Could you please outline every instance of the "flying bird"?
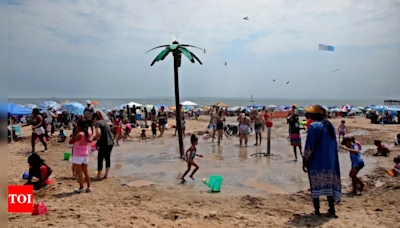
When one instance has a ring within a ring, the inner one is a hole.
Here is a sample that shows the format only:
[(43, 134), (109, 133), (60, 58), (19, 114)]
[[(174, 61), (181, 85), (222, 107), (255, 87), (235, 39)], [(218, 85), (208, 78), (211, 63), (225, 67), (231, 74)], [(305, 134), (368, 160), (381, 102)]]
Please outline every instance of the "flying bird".
[(204, 55), (206, 53), (206, 49), (204, 49)]
[(273, 82), (276, 82), (276, 79), (273, 79)]
[(225, 62), (225, 66), (227, 66), (227, 62)]
[(246, 17), (242, 19), (246, 20), (250, 20), (249, 19), (248, 17)]
[(332, 73), (338, 71), (340, 69), (336, 69), (332, 71)]
[(289, 84), (290, 81), (289, 81), (285, 84)]

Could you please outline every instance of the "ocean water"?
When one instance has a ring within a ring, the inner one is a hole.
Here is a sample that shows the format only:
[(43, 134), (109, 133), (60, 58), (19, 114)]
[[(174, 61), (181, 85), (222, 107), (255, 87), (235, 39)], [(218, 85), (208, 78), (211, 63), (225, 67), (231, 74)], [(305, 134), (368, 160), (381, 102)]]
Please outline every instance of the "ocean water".
[[(340, 106), (345, 104), (349, 104), (357, 106), (367, 106), (372, 104), (379, 105), (383, 105), (383, 100), (374, 99), (368, 100), (348, 100), (340, 99), (342, 100), (330, 99), (264, 99), (260, 99), (254, 98), (255, 102), (249, 102), (250, 99), (230, 98), (197, 98), (194, 97), (190, 98), (183, 98), (179, 101), (189, 100), (196, 103), (201, 107), (209, 106), (217, 103), (218, 102), (223, 102), (231, 106), (236, 106), (245, 107), (252, 104), (271, 105), (290, 105), (294, 103), (298, 106), (306, 106), (316, 104), (331, 106)], [(29, 103), (33, 104), (37, 104), (43, 101), (53, 100), (61, 103), (62, 102), (67, 100), (74, 101), (85, 104), (86, 100), (97, 101), (99, 102), (98, 108), (113, 108), (119, 105), (131, 102), (139, 103), (145, 105), (149, 104), (156, 105), (175, 106), (175, 98), (134, 98), (130, 99), (126, 98), (58, 98), (8, 98), (8, 102), (24, 105)]]

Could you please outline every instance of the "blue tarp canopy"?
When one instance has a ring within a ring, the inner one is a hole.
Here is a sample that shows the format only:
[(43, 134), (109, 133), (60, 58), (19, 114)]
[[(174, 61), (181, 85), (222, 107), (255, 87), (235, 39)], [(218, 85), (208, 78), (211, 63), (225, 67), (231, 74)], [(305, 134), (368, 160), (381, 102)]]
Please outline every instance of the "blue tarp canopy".
[(21, 106), (10, 103), (9, 104), (8, 102), (7, 107), (8, 116), (17, 116), (26, 115), (30, 115), (32, 114), (32, 110)]
[(395, 107), (381, 106), (367, 106), (366, 109), (368, 108), (378, 111), (382, 112), (382, 111), (384, 112), (389, 111), (396, 112), (400, 111), (400, 108), (399, 107)]

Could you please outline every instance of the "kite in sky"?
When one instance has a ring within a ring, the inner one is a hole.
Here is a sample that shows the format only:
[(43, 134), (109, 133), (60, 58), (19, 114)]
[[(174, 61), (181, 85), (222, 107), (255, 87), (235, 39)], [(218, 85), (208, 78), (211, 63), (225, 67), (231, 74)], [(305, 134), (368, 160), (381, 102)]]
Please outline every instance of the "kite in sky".
[(289, 81), (285, 84), (289, 84), (290, 81)]
[(246, 17), (242, 19), (246, 20), (250, 20), (249, 19), (248, 17)]

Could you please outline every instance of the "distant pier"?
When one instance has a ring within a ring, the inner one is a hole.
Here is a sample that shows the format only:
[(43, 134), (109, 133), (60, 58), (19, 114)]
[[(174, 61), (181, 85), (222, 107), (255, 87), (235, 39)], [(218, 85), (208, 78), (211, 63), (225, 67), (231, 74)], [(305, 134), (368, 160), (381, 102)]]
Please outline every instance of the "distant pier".
[(384, 104), (387, 105), (400, 105), (400, 100), (384, 100)]

